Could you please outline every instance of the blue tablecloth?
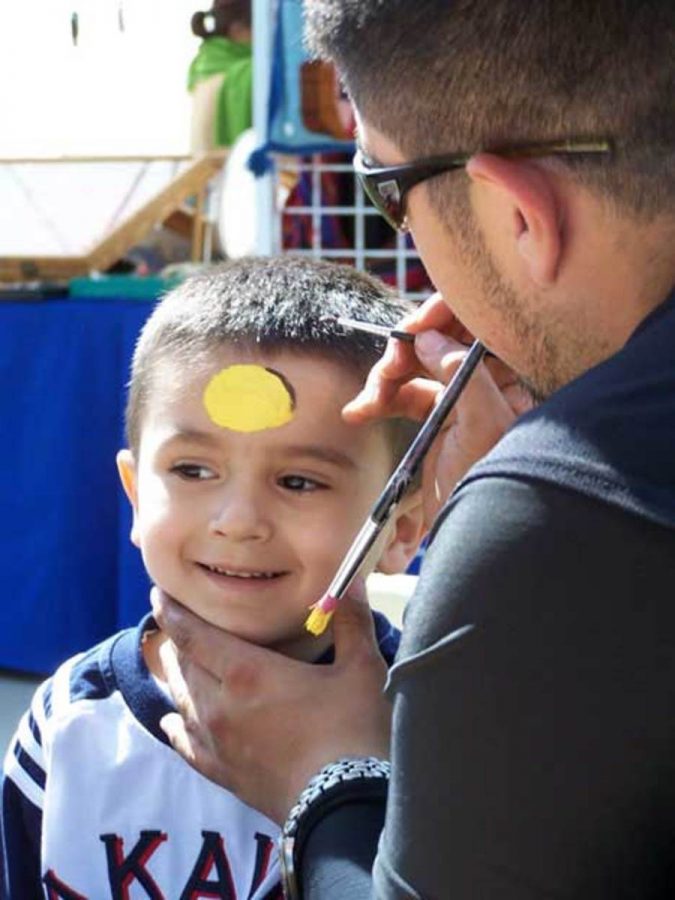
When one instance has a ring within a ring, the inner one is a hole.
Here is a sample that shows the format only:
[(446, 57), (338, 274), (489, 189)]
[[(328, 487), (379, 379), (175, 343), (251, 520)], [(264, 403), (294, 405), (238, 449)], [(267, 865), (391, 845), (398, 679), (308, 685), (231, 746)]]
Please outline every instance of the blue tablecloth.
[(148, 583), (138, 550), (129, 543), (130, 516), (127, 502), (117, 482), (115, 451), (123, 445), (123, 412), (129, 365), (136, 337), (152, 306), (151, 301), (81, 298), (20, 303), (0, 302), (0, 420), (2, 427), (0, 446), (0, 580), (3, 595), (0, 604), (0, 666), (36, 673), (48, 672), (68, 656), (90, 646), (121, 627), (136, 622), (148, 608)]

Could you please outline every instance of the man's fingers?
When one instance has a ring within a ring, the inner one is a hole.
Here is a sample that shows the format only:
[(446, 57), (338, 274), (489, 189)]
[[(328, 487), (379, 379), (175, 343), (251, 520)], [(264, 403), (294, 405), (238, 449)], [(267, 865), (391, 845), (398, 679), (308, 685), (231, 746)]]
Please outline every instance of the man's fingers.
[(427, 372), (434, 378), (444, 383), (448, 382), (468, 352), (468, 347), (434, 329), (430, 329), (419, 334), (415, 341), (415, 349), (417, 356)]
[(220, 683), (213, 675), (198, 664), (185, 657), (180, 658), (172, 641), (166, 641), (160, 646), (159, 655), (166, 680), (175, 703), (183, 718), (190, 721), (196, 718), (195, 707), (202, 698), (209, 698), (213, 692), (218, 690)]
[(421, 372), (421, 368), (412, 345), (391, 338), (382, 357), (372, 368), (368, 374), (365, 384), (357, 396), (344, 407), (343, 414), (346, 420), (356, 423), (374, 417), (397, 414), (390, 412), (400, 386)]
[(440, 293), (436, 292), (424, 301), (410, 317), (405, 327), (415, 333), (430, 329), (437, 329), (458, 338), (462, 335), (469, 334), (456, 317)]
[(258, 648), (235, 636), (224, 632), (202, 619), (155, 587), (151, 593), (151, 603), (156, 620), (163, 632), (169, 636), (180, 656), (196, 662), (218, 682), (225, 681), (228, 671), (232, 678), (232, 670), (239, 664), (254, 656)]
[(403, 416), (420, 420), (429, 412), (438, 393), (436, 381), (445, 384), (451, 379), (467, 353), (467, 347), (433, 329), (420, 334), (416, 339), (414, 350), (409, 345), (392, 352), (388, 347), (384, 357), (371, 369), (362, 392), (343, 408), (343, 415), (346, 420), (356, 424), (377, 417)]
[(356, 424), (367, 419), (378, 417), (384, 415), (388, 417), (403, 417), (418, 421), (422, 421), (429, 413), (433, 407), (443, 387), (441, 383), (423, 378), (414, 378), (398, 388), (387, 403), (386, 410), (382, 409), (382, 400), (374, 397), (363, 399), (359, 396), (344, 407), (343, 414), (345, 420)]
[(189, 765), (203, 775), (222, 787), (231, 788), (232, 782), (224, 766), (220, 765), (201, 738), (200, 732), (196, 730), (190, 731), (185, 722), (178, 713), (171, 713), (164, 716), (160, 721), (160, 726), (172, 747), (185, 761)]
[(264, 673), (271, 685), (277, 677), (281, 680), (290, 668), (303, 668), (306, 664), (281, 655), (272, 650), (254, 645), (234, 635), (225, 632), (198, 617), (157, 588), (152, 588), (151, 599), (154, 615), (162, 631), (169, 636), (175, 646), (180, 666), (186, 672), (186, 660), (190, 661), (189, 680), (190, 693), (194, 697), (200, 688), (205, 697), (220, 683), (239, 695), (254, 694)]
[(503, 391), (499, 388), (485, 364), (481, 363), (476, 369), (465, 390), (458, 404), (458, 414), (463, 431), (463, 442), (468, 450), (475, 442), (482, 451), (479, 455), (486, 453), (511, 425), (517, 414), (511, 406)]
[[(489, 366), (484, 362), (479, 364), (467, 385), (450, 420), (461, 418), (463, 427), (479, 434), (487, 449), (511, 424), (514, 417), (528, 407), (524, 392), (515, 383), (511, 372), (508, 398), (497, 378), (507, 385), (507, 368), (497, 360), (490, 360), (495, 366)], [(428, 331), (420, 335), (416, 344), (420, 358), (431, 373), (444, 385), (450, 381), (466, 356), (465, 348), (459, 349), (456, 342), (435, 331)], [(512, 399), (520, 398), (518, 410), (508, 401)], [(423, 409), (422, 396), (417, 400), (419, 409)], [(407, 402), (412, 407), (411, 397)]]
[(177, 659), (174, 646), (168, 641), (164, 641), (159, 649), (159, 655), (165, 679), (169, 687), (170, 692), (178, 709), (184, 717), (193, 717), (194, 713), (188, 688), (184, 678), (182, 670)]

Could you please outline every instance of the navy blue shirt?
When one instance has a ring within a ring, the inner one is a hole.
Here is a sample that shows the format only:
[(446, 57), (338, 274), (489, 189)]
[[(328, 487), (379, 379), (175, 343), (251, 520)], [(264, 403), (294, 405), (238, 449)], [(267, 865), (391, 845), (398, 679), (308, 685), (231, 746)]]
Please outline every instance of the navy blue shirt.
[(573, 382), (523, 419), (463, 481), (439, 517), (406, 618), (401, 646), (387, 686), (393, 703), (392, 778), (386, 810), (345, 805), (324, 818), (309, 836), (301, 862), (306, 898), (426, 898), (474, 900), (670, 898), (675, 895), (675, 459), (675, 297), (671, 297), (643, 323), (619, 353)]

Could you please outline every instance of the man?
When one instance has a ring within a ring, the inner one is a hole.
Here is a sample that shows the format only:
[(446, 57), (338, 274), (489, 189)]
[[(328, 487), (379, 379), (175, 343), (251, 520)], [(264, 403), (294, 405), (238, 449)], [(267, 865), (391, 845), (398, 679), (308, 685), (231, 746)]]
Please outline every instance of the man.
[[(675, 826), (675, 606), (668, 595), (675, 576), (675, 64), (675, 7), (670, 0), (461, 0), (307, 0), (308, 33), (314, 48), (337, 63), (358, 111), (360, 156), (356, 162), (368, 189), (395, 226), (408, 226), (443, 302), (433, 299), (407, 327), (418, 333), (415, 364), (408, 349), (391, 347), (371, 375), (369, 391), (347, 410), (353, 420), (405, 410), (418, 415), (432, 392), (413, 378), (423, 369), (442, 380), (453, 367), (455, 317), (516, 371), (544, 402), (517, 422), (485, 458), (469, 470), (437, 517), (419, 586), (408, 609), (401, 649), (386, 688), (392, 707), (391, 774), (386, 811), (378, 765), (363, 759), (350, 783), (337, 767), (291, 814), (287, 828), (301, 896), (315, 898), (576, 898), (671, 897), (675, 886), (671, 835)], [(353, 596), (336, 617), (336, 663), (319, 677), (212, 631), (160, 597), (158, 615), (178, 646), (179, 657), (166, 660), (184, 719), (165, 723), (175, 745), (203, 771), (282, 821), (310, 775), (341, 757), (381, 757), (387, 753), (377, 669), (362, 608)], [(429, 507), (489, 441), (486, 410), (508, 425), (508, 405), (483, 373), (425, 470)]]

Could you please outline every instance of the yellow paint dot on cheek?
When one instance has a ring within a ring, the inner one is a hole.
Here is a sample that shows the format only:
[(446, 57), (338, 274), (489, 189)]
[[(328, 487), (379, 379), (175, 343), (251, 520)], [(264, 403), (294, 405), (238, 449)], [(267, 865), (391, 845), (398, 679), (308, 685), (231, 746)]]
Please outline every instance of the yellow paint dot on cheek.
[(294, 400), (283, 378), (260, 365), (240, 364), (225, 368), (212, 377), (204, 391), (203, 402), (209, 418), (218, 426), (241, 432), (252, 432), (279, 427), (293, 419)]

